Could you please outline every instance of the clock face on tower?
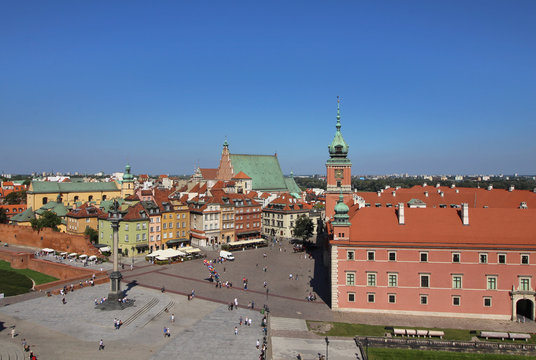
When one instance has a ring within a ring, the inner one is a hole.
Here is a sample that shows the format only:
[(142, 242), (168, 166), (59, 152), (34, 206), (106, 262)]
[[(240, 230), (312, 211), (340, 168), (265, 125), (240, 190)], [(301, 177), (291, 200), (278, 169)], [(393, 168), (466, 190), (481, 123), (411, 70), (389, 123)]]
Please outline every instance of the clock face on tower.
[(334, 174), (336, 179), (343, 179), (344, 177), (343, 173), (343, 169), (335, 169)]

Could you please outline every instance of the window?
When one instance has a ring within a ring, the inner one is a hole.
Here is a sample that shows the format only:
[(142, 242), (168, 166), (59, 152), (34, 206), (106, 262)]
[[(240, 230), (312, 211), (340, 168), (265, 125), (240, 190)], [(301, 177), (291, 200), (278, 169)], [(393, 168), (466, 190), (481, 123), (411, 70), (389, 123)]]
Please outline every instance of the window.
[(163, 225), (163, 229), (167, 229), (167, 223), (163, 223), (162, 227)]
[(501, 264), (506, 264), (506, 254), (498, 254), (498, 263)]
[(452, 262), (455, 263), (459, 263), (460, 261), (460, 254), (458, 253), (453, 253), (452, 256)]
[(375, 293), (368, 293), (367, 296), (367, 301), (370, 303), (374, 303), (375, 301)]
[(397, 287), (398, 281), (398, 274), (388, 274), (388, 286), (391, 287)]
[(428, 253), (426, 252), (421, 252), (420, 255), (420, 261), (423, 262), (428, 262)]
[(128, 231), (129, 229), (129, 224), (125, 224), (125, 231)]
[(490, 297), (484, 297), (483, 299), (484, 303), (484, 307), (491, 307), (492, 305), (492, 298)]
[(128, 234), (126, 234), (125, 237), (125, 242), (128, 242), (129, 240)]
[(420, 304), (423, 305), (427, 305), (428, 303), (428, 295), (420, 295)]
[(142, 239), (145, 240), (147, 239), (146, 233), (143, 233), (142, 235)]
[(388, 302), (392, 304), (396, 303), (396, 294), (388, 294)]
[(169, 224), (168, 228), (171, 229), (173, 228), (173, 223), (169, 223)]
[(529, 264), (529, 255), (527, 254), (522, 254), (521, 257), (521, 264)]
[(461, 289), (462, 287), (462, 276), (460, 275), (453, 275), (452, 278), (452, 288), (455, 289)]
[(479, 256), (479, 263), (484, 264), (486, 264), (488, 261), (488, 257), (487, 253), (481, 253)]
[(150, 241), (154, 241), (153, 235), (150, 236)]
[(421, 274), (420, 277), (420, 286), (423, 288), (428, 288), (430, 285), (430, 275), (426, 274)]
[(185, 227), (185, 222), (182, 222), (182, 227)]
[(355, 272), (347, 272), (346, 275), (346, 285), (355, 285)]
[(355, 254), (353, 250), (351, 251), (347, 251), (347, 260), (354, 260), (354, 256)]
[(490, 290), (496, 290), (497, 288), (497, 276), (487, 276), (487, 289)]
[(519, 290), (526, 291), (530, 291), (530, 278), (528, 277), (520, 277), (519, 280)]
[(136, 230), (140, 230), (140, 223), (137, 223), (136, 226)]
[(136, 241), (139, 241), (140, 239), (140, 234), (136, 234)]
[(368, 251), (367, 254), (367, 259), (370, 261), (374, 261), (375, 259), (375, 252), (373, 251)]
[(389, 251), (388, 254), (388, 260), (391, 261), (396, 261), (396, 252), (394, 251)]
[(355, 302), (355, 293), (348, 293), (348, 302)]
[(367, 273), (367, 285), (370, 286), (376, 286), (376, 273)]
[(455, 306), (460, 306), (460, 296), (453, 296), (452, 299), (452, 305)]
[(163, 239), (167, 239), (167, 233), (163, 233)]

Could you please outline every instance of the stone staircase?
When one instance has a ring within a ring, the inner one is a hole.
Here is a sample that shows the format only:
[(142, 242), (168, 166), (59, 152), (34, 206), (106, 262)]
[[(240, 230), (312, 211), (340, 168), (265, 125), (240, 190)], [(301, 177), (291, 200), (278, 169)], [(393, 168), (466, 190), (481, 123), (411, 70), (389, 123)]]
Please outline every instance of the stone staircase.
[(141, 316), (149, 311), (152, 307), (156, 306), (159, 302), (160, 301), (156, 298), (152, 298), (150, 301), (138, 310), (125, 321), (124, 320), (123, 326), (127, 326), (131, 324), (137, 319)]
[(25, 360), (25, 355), (20, 345), (9, 341), (0, 340), (0, 360)]

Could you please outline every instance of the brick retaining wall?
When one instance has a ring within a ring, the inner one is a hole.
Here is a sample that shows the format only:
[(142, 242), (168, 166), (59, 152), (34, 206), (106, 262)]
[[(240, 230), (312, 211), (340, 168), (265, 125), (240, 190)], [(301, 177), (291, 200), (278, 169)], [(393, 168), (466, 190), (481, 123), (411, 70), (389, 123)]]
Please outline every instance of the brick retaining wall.
[(52, 229), (46, 228), (38, 232), (27, 226), (10, 225), (0, 224), (0, 241), (12, 244), (27, 246), (37, 248), (51, 248), (58, 251), (83, 254), (101, 256), (100, 252), (91, 243), (87, 237), (83, 236), (64, 233), (53, 231)]

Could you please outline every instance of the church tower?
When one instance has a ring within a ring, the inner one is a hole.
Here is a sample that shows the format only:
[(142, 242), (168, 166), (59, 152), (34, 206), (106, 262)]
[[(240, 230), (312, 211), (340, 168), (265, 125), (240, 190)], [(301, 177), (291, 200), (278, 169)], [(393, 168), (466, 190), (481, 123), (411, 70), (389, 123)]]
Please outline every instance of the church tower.
[(225, 140), (223, 147), (220, 163), (218, 168), (216, 178), (219, 180), (229, 181), (235, 176), (231, 162), (228, 142)]
[(349, 146), (344, 140), (341, 132), (340, 113), (340, 102), (337, 96), (337, 115), (336, 132), (332, 143), (328, 146), (330, 158), (326, 163), (327, 175), (326, 208), (326, 219), (332, 219), (336, 211), (334, 209), (340, 196), (344, 203), (348, 203), (352, 200), (351, 185), (351, 161), (347, 158)]
[(121, 185), (121, 196), (123, 199), (133, 194), (134, 194), (134, 178), (132, 174), (130, 173), (131, 169), (130, 165), (128, 163), (125, 168), (125, 173), (122, 180)]

